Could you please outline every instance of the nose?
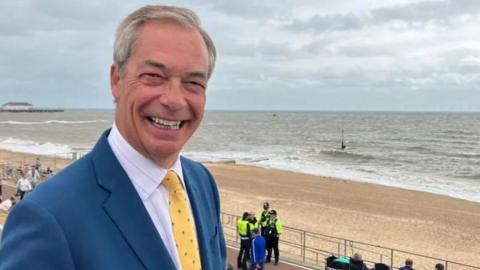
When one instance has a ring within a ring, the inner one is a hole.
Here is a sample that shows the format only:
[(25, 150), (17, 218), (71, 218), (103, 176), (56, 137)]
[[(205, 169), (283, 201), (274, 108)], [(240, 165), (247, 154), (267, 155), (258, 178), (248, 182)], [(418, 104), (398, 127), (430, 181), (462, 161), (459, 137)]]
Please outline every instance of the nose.
[(184, 108), (187, 104), (184, 94), (184, 89), (182, 88), (182, 84), (181, 79), (177, 78), (170, 78), (165, 84), (165, 86), (159, 98), (161, 104), (169, 109), (169, 110), (174, 111)]

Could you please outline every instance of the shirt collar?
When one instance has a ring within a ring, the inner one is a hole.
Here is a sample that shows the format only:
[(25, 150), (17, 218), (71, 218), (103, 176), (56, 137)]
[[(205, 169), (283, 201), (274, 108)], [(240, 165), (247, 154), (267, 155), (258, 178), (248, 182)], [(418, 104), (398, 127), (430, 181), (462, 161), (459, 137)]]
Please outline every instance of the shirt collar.
[(183, 186), (185, 186), (183, 178), (182, 167), (180, 160), (180, 154), (172, 167), (167, 169), (159, 166), (152, 161), (141, 154), (127, 142), (119, 131), (115, 123), (114, 124), (108, 137), (108, 141), (112, 150), (137, 190), (142, 200), (148, 199), (153, 192), (160, 186), (165, 176), (169, 170), (173, 170), (178, 176)]

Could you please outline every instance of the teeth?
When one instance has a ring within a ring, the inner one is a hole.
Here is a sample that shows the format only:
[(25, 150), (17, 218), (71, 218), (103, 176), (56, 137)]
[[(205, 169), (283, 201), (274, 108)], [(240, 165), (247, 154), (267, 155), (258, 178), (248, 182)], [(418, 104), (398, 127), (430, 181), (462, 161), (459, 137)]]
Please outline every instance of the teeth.
[(179, 129), (181, 122), (182, 121), (172, 121), (159, 118), (155, 117), (150, 117), (150, 119), (155, 125), (163, 128), (174, 129)]

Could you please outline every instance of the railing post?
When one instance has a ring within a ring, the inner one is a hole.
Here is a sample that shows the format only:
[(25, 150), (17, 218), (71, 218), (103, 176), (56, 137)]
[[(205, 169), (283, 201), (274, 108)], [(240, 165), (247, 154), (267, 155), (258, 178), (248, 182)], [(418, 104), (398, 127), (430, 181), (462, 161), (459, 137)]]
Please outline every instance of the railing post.
[(347, 249), (347, 241), (345, 238), (344, 243), (344, 252), (343, 256), (346, 257)]
[(340, 256), (341, 252), (341, 243), (336, 243), (338, 244), (338, 248), (337, 255)]
[(303, 231), (302, 234), (302, 251), (303, 261), (305, 264), (306, 256), (306, 231)]
[(393, 270), (394, 259), (393, 255), (394, 257), (394, 251), (395, 250), (391, 249), (391, 256), (390, 254), (391, 260), (390, 265), (390, 269)]
[(237, 226), (236, 225), (238, 221), (238, 217), (235, 217), (234, 224), (233, 224), (235, 228), (235, 243), (238, 244), (239, 242), (239, 234), (237, 230)]
[(445, 261), (445, 270), (448, 270), (448, 261)]

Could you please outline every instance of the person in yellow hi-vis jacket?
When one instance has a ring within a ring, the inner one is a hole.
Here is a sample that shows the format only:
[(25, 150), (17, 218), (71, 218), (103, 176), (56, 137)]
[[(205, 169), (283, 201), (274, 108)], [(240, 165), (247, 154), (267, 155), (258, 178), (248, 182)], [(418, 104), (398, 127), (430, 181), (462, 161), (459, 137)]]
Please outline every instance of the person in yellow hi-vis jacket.
[(269, 204), (266, 200), (263, 205), (263, 211), (257, 215), (257, 220), (260, 226), (261, 235), (266, 238), (266, 231), (267, 225), (269, 221), (270, 217), (269, 212)]
[(270, 217), (267, 227), (266, 233), (267, 239), (267, 254), (266, 263), (269, 263), (271, 260), (272, 250), (274, 251), (274, 255), (275, 259), (274, 264), (277, 265), (279, 260), (279, 238), (283, 231), (283, 223), (277, 219), (277, 211), (272, 209), (269, 213)]
[(237, 230), (239, 234), (240, 240), (240, 250), (237, 259), (237, 269), (242, 269), (246, 270), (247, 266), (246, 262), (250, 257), (250, 249), (251, 243), (250, 234), (251, 226), (249, 218), (250, 218), (250, 214), (248, 212), (244, 212), (241, 219), (237, 220)]
[[(255, 212), (250, 212), (249, 215), (249, 217), (250, 231), (253, 231), (253, 229), (258, 229), (259, 227), (259, 223), (256, 217)], [(249, 239), (252, 240), (252, 237)]]

